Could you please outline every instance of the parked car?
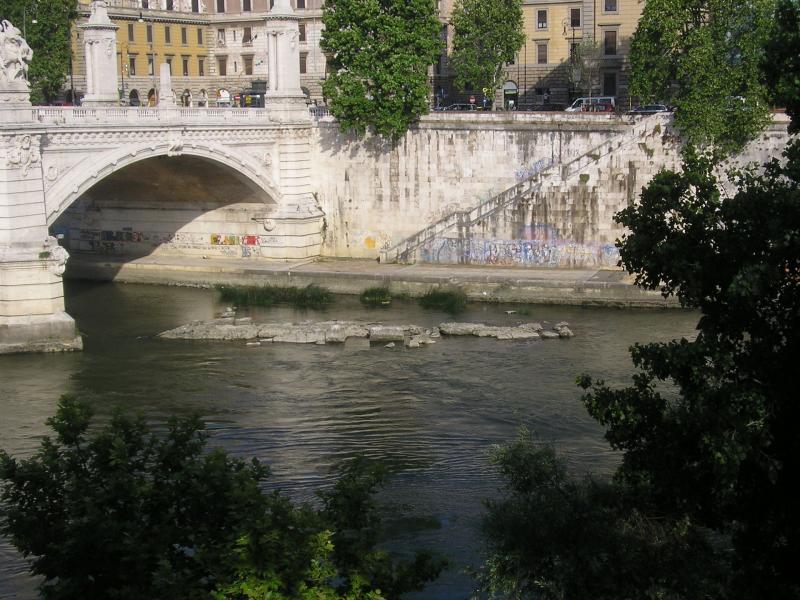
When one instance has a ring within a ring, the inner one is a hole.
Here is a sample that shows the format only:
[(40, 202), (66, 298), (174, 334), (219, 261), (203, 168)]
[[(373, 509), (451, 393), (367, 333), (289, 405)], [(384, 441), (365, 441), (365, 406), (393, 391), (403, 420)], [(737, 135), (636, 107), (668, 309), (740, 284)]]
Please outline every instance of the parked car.
[(633, 115), (648, 115), (660, 113), (665, 112), (670, 112), (668, 107), (663, 104), (648, 104), (646, 105), (642, 105), (631, 110), (626, 114)]
[[(597, 96), (595, 97), (585, 97), (577, 98), (570, 106), (565, 109), (566, 112), (586, 112), (590, 111), (609, 112), (614, 112), (616, 105), (616, 98), (612, 96)], [(596, 105), (610, 105), (610, 109), (603, 108), (597, 109), (592, 108)]]

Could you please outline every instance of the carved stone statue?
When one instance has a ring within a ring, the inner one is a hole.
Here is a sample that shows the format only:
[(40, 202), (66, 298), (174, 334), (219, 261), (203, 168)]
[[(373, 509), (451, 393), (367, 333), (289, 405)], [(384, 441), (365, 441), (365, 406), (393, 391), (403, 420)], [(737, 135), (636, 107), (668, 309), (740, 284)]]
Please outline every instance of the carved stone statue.
[(27, 82), (28, 63), (32, 60), (33, 52), (21, 34), (20, 30), (14, 26), (7, 20), (3, 20), (0, 24), (0, 83), (14, 83), (20, 81)]

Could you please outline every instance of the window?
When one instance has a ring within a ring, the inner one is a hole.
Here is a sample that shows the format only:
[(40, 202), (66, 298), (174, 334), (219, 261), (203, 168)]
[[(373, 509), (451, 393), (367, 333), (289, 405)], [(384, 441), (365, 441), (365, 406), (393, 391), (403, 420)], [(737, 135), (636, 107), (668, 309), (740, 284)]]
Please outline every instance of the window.
[(217, 32), (217, 46), (225, 46), (226, 44), (226, 40), (225, 29), (218, 29)]
[(191, 11), (195, 13), (199, 13), (199, 0), (191, 0)]
[(217, 61), (218, 63), (218, 75), (223, 76), (227, 76), (227, 57), (218, 57)]
[(274, 0), (270, 0), (269, 5), (270, 9), (274, 8)]
[(252, 32), (251, 27), (244, 27), (242, 39), (242, 43), (245, 45), (252, 45)]
[(130, 55), (129, 56), (129, 67), (128, 72), (130, 76), (136, 76), (136, 56)]
[(548, 46), (546, 42), (540, 42), (536, 44), (537, 48), (537, 64), (548, 64)]
[(149, 8), (149, 1), (147, 0), (142, 0), (141, 7), (146, 9)]
[(188, 32), (186, 27), (182, 27), (181, 30), (181, 41), (182, 45), (187, 45), (188, 43)]
[(232, 32), (232, 41), (234, 41), (235, 42), (237, 38), (237, 34), (236, 29), (233, 29)]
[(205, 59), (203, 57), (199, 57), (198, 60), (198, 75), (202, 77), (205, 76), (204, 63)]
[(146, 39), (148, 43), (152, 43), (153, 41), (153, 33), (152, 24), (148, 24), (146, 27)]
[(547, 10), (537, 10), (537, 29), (547, 29), (548, 25), (547, 20)]
[(189, 75), (189, 58), (187, 57), (182, 57), (182, 73), (184, 77), (188, 77)]
[(172, 74), (172, 62), (173, 58), (170, 56), (169, 56), (165, 58), (165, 63), (168, 65), (170, 74)]
[(581, 26), (581, 8), (572, 8), (570, 11), (570, 26), (573, 28), (577, 28)]
[(154, 76), (154, 56), (153, 54), (149, 54), (147, 59), (148, 63), (148, 75), (150, 76)]
[(299, 9), (305, 9), (306, 7), (306, 5), (305, 0), (296, 0), (296, 4), (297, 4), (296, 8)]
[(172, 11), (173, 9), (174, 11), (174, 0), (166, 0), (166, 10)]
[(617, 54), (617, 32), (614, 30), (605, 30), (604, 33), (604, 55), (609, 56), (613, 56)]
[(617, 74), (614, 72), (608, 72), (603, 74), (603, 95), (608, 96), (616, 96), (617, 92)]
[(171, 30), (170, 26), (164, 26), (164, 34), (165, 44), (171, 44)]
[(618, 10), (617, 0), (604, 0), (604, 12), (609, 13), (616, 13)]
[(242, 10), (245, 12), (250, 12), (252, 9), (251, 4), (251, 0), (243, 0), (242, 6)]
[(305, 42), (306, 40), (306, 24), (304, 23), (300, 23), (299, 26), (299, 41), (301, 42)]
[(224, 13), (225, 11), (225, 0), (216, 0), (216, 11), (219, 13)]
[(129, 42), (133, 42), (135, 41), (134, 34), (134, 26), (132, 23), (127, 25), (127, 32), (128, 40)]
[(307, 73), (307, 54), (305, 53), (301, 53), (300, 56), (300, 73), (303, 74)]
[(244, 66), (244, 75), (253, 75), (253, 56), (243, 56)]
[(200, 27), (197, 30), (197, 44), (202, 46), (203, 42), (203, 31)]

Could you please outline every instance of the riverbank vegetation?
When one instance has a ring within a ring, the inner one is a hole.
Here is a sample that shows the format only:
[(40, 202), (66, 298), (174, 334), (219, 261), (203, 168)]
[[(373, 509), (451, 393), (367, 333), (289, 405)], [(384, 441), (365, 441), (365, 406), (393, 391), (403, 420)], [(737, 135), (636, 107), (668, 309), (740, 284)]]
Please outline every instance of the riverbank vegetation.
[(255, 460), (249, 462), (206, 447), (208, 437), (199, 419), (171, 419), (164, 433), (154, 433), (143, 419), (117, 414), (103, 427), (93, 423), (89, 406), (67, 395), (61, 399), (56, 415), (47, 421), (54, 435), (44, 439), (34, 457), (18, 460), (0, 450), (0, 498), (3, 508), (2, 531), (30, 561), (31, 573), (42, 577), (41, 595), (50, 600), (73, 600), (77, 598), (112, 598), (134, 600), (149, 598), (237, 600), (268, 598), (276, 600), (301, 599), (394, 600), (438, 577), (446, 562), (426, 552), (417, 552), (412, 559), (399, 561), (377, 547), (382, 526), (374, 494), (388, 478), (386, 468), (359, 458), (341, 465), (335, 486), (319, 493), (320, 507), (295, 503), (278, 491), (264, 493), (260, 487), (270, 470)]
[(371, 287), (363, 291), (360, 296), (360, 302), (368, 306), (387, 306), (391, 304), (392, 299), (392, 295), (388, 287)]
[(304, 287), (278, 286), (268, 284), (261, 286), (217, 286), (223, 301), (242, 306), (269, 306), (277, 304), (289, 304), (302, 308), (321, 308), (333, 302), (334, 298), (333, 294), (326, 288), (313, 284)]
[(419, 298), (419, 304), (425, 308), (441, 310), (453, 314), (461, 312), (465, 309), (468, 301), (467, 297), (463, 290), (457, 289), (432, 288)]

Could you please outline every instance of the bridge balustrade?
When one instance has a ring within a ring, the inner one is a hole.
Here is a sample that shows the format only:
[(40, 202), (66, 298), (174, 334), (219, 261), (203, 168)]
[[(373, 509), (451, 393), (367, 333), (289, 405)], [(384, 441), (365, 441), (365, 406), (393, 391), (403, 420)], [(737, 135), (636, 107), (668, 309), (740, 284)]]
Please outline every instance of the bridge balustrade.
[(130, 124), (183, 122), (190, 121), (215, 124), (270, 122), (270, 110), (249, 108), (216, 108), (156, 107), (152, 108), (144, 107), (101, 107), (95, 108), (73, 107), (33, 107), (32, 118), (35, 122), (57, 125), (75, 125), (103, 123), (111, 124), (130, 123)]

